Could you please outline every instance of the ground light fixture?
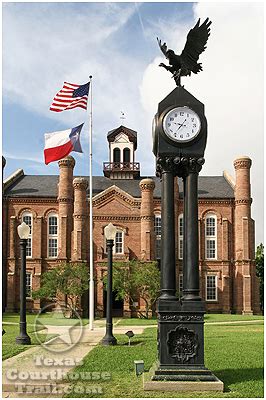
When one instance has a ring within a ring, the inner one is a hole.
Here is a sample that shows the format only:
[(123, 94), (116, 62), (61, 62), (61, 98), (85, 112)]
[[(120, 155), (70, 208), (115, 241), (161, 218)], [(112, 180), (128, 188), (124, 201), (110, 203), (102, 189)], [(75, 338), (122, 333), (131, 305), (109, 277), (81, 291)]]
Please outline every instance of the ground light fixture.
[(31, 344), (31, 340), (27, 333), (26, 322), (26, 251), (27, 241), (29, 237), (30, 233), (30, 227), (23, 221), (18, 227), (17, 229), (20, 240), (21, 258), (20, 281), (20, 332), (16, 339), (17, 344), (27, 345)]
[(134, 360), (135, 369), (135, 373), (137, 377), (138, 376), (141, 375), (144, 371), (144, 361), (142, 360)]
[(113, 328), (112, 319), (112, 253), (115, 239), (117, 230), (115, 226), (111, 222), (104, 228), (104, 232), (106, 240), (107, 256), (108, 260), (107, 291), (107, 301), (106, 324), (106, 332), (104, 337), (101, 341), (101, 344), (106, 345), (116, 345), (117, 341), (112, 332)]
[(134, 335), (133, 331), (128, 331), (124, 334), (128, 337), (129, 341), (128, 345), (130, 346), (131, 342), (130, 341), (132, 337), (133, 339)]

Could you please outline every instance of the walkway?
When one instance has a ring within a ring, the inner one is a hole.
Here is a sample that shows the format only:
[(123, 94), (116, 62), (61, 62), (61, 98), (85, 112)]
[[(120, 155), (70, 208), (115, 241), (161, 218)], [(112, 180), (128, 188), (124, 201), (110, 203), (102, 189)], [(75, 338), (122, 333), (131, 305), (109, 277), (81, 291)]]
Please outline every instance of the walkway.
[[(93, 331), (89, 330), (88, 325), (84, 327), (54, 326), (49, 326), (49, 334), (58, 334), (59, 336), (45, 343), (45, 347), (41, 346), (33, 346), (15, 356), (3, 361), (2, 366), (2, 394), (3, 398), (40, 397), (61, 397), (65, 386), (62, 382), (64, 375), (72, 369), (98, 344), (105, 334), (105, 328), (102, 320), (95, 322)], [(133, 330), (135, 334), (141, 334), (146, 326), (129, 326), (125, 327), (119, 326), (114, 328), (114, 334), (124, 334), (129, 330)], [(75, 339), (81, 335), (79, 342), (71, 347)], [(61, 393), (52, 393), (56, 390), (54, 384)]]

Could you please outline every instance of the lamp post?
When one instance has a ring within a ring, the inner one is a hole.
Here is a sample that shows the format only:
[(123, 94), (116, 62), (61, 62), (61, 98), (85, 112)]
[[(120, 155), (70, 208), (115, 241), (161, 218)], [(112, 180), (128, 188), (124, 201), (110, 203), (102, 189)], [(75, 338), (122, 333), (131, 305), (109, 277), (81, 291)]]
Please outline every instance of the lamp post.
[(23, 221), (22, 224), (18, 226), (17, 231), (18, 229), (18, 234), (20, 238), (21, 259), (20, 282), (20, 331), (19, 336), (16, 337), (16, 343), (18, 344), (27, 345), (31, 344), (31, 340), (27, 333), (26, 326), (26, 252), (27, 240), (29, 236), (30, 232), (30, 227)]
[(106, 332), (104, 337), (101, 342), (104, 345), (116, 345), (117, 341), (112, 332), (113, 325), (112, 322), (112, 251), (116, 234), (116, 227), (110, 222), (104, 229), (104, 233), (107, 240), (106, 242), (108, 259), (108, 266), (107, 289), (107, 302), (106, 325)]

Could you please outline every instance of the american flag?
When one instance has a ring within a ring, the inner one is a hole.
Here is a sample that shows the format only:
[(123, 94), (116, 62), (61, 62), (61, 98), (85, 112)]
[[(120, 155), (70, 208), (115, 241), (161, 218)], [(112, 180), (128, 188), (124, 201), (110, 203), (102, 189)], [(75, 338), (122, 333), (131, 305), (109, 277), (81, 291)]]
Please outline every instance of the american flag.
[(72, 84), (73, 83), (64, 82), (63, 88), (56, 94), (50, 107), (51, 111), (59, 112), (77, 107), (80, 107), (87, 110), (87, 105), (90, 82), (82, 85)]

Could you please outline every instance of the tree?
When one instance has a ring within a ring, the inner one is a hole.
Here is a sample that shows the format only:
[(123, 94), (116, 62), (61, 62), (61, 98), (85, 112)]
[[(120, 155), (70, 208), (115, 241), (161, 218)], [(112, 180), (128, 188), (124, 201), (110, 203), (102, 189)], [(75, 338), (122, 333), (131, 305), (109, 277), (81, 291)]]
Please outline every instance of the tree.
[(258, 246), (257, 245), (255, 261), (256, 267), (256, 275), (258, 276), (260, 283), (260, 299), (261, 309), (264, 310), (264, 247), (262, 243)]
[[(126, 263), (118, 262), (113, 263), (113, 291), (117, 291), (116, 298), (122, 300), (128, 298), (132, 304), (138, 296), (145, 302), (145, 313), (139, 312), (142, 317), (147, 318), (149, 317), (149, 313), (153, 308), (159, 294), (160, 286), (160, 273), (156, 262), (146, 262), (133, 260)], [(107, 278), (106, 274), (102, 280), (106, 286)]]
[(88, 281), (89, 279), (88, 268), (86, 264), (78, 263), (73, 264), (63, 263), (48, 271), (43, 274), (41, 280), (41, 287), (32, 293), (33, 298), (44, 299), (48, 299), (59, 303), (65, 296), (67, 305), (70, 307), (70, 317), (73, 318), (80, 307), (80, 299), (82, 295), (88, 288)]
[(139, 297), (144, 301), (145, 305), (145, 312), (144, 317), (147, 318), (149, 317), (149, 311), (153, 310), (156, 301), (159, 294), (160, 288), (160, 272), (156, 262), (135, 262), (132, 269), (133, 271), (132, 277), (135, 290)]

